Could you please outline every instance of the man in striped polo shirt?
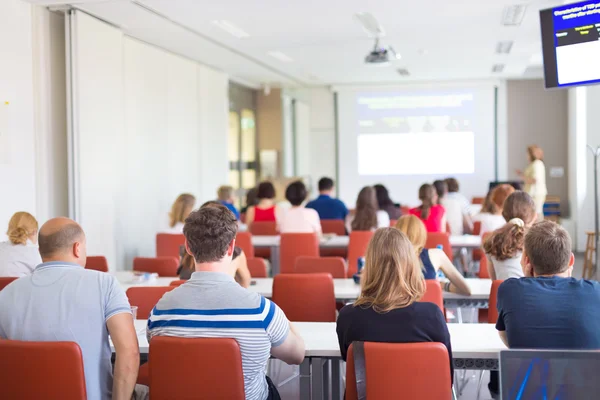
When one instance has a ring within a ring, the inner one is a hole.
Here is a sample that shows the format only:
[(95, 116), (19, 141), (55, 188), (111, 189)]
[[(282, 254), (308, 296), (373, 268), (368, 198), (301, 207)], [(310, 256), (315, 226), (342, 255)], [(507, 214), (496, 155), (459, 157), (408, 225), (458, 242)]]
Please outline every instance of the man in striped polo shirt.
[(300, 364), (304, 358), (304, 343), (279, 307), (267, 299), (243, 288), (235, 282), (231, 264), (237, 230), (237, 221), (233, 213), (224, 206), (219, 204), (204, 207), (191, 213), (185, 222), (184, 229), (187, 251), (195, 258), (196, 270), (188, 282), (164, 295), (154, 308), (148, 322), (148, 338), (159, 336), (233, 338), (238, 342), (241, 352), (246, 398), (254, 400), (280, 399), (277, 389), (265, 374), (266, 364), (271, 355), (289, 364)]

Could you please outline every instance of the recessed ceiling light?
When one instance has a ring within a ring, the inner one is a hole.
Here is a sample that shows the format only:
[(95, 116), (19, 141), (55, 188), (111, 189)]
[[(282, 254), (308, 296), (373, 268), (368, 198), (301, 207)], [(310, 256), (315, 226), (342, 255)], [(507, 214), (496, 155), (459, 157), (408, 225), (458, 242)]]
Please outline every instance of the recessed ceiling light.
[(246, 32), (231, 22), (227, 20), (212, 20), (212, 24), (218, 27), (224, 31), (239, 39), (248, 38), (250, 35)]
[(511, 50), (513, 45), (513, 41), (508, 40), (510, 41), (501, 41), (497, 43), (496, 48), (496, 53), (499, 54), (509, 54)]
[(502, 15), (502, 24), (505, 26), (518, 26), (522, 23), (527, 7), (526, 5), (517, 4), (513, 5), (504, 7)]
[(271, 51), (267, 52), (268, 55), (282, 62), (284, 62), (289, 63), (294, 61), (293, 59), (284, 53), (280, 51)]
[(504, 71), (505, 65), (503, 64), (495, 64), (492, 68), (492, 72), (495, 73), (500, 73)]

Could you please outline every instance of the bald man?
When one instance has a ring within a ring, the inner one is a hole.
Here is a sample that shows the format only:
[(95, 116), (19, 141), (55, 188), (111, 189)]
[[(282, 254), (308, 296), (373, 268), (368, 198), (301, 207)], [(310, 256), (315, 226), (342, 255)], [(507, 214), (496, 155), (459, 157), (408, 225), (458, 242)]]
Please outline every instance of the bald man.
[[(84, 269), (86, 261), (86, 239), (82, 228), (75, 222), (67, 218), (54, 218), (45, 223), (39, 231), (39, 249), (43, 263), (36, 267), (32, 275), (17, 280), (0, 292), (0, 338), (6, 339), (32, 341), (74, 341), (81, 347), (83, 357), (88, 400), (131, 399), (137, 378), (139, 363), (139, 349), (130, 307), (127, 297), (115, 278), (107, 273)], [(113, 379), (109, 333), (115, 346), (116, 360)]]

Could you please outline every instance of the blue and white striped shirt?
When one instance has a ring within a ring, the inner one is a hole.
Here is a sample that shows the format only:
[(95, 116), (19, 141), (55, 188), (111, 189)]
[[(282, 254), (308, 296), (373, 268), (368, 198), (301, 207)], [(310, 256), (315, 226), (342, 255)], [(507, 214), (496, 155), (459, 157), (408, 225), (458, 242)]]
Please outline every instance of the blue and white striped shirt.
[(233, 338), (239, 343), (241, 353), (246, 399), (265, 400), (268, 396), (268, 388), (265, 377), (265, 371), (271, 348), (281, 345), (289, 335), (290, 324), (282, 310), (268, 299), (244, 289), (229, 275), (216, 272), (194, 272), (190, 280), (179, 287), (165, 294), (152, 311), (148, 323), (148, 338), (159, 336)]

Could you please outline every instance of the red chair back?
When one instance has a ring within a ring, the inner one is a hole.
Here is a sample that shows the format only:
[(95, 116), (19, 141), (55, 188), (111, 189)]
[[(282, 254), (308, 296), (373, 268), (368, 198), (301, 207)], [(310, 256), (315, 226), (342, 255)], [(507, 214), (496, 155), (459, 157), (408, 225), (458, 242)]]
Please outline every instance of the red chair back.
[(84, 400), (87, 398), (83, 360), (81, 350), (78, 344), (74, 342), (43, 342), (0, 340), (0, 378), (1, 398), (6, 399)]
[(475, 235), (480, 235), (481, 233), (481, 221), (475, 221), (473, 225), (473, 229), (472, 234)]
[(273, 284), (273, 295), (272, 299), (284, 312), (290, 321), (301, 322), (336, 322), (336, 307), (333, 278), (328, 274), (279, 274), (274, 277)]
[(480, 265), (479, 269), (478, 276), (481, 279), (490, 279), (489, 271), (488, 266), (488, 262), (487, 257), (483, 253), (479, 261), (480, 261)]
[(321, 220), (321, 226), (323, 234), (335, 234), (339, 236), (346, 236), (345, 220)]
[(429, 302), (438, 305), (443, 314), (444, 311), (443, 294), (441, 286), (438, 281), (433, 279), (428, 279), (430, 280), (425, 280), (426, 284), (426, 290), (423, 298), (419, 301), (424, 302)]
[(249, 228), (251, 234), (259, 236), (269, 236), (278, 235), (277, 229), (277, 225), (275, 221), (260, 221), (256, 222), (252, 222)]
[(427, 237), (425, 248), (430, 249), (437, 248), (438, 245), (442, 245), (444, 251), (450, 260), (454, 259), (453, 258), (453, 254), (451, 245), (449, 239), (449, 233), (436, 233), (428, 232)]
[(163, 296), (166, 293), (177, 287), (175, 286), (147, 286), (145, 287), (131, 287), (126, 292), (130, 305), (138, 307), (137, 314), (137, 319), (148, 319), (153, 308)]
[(295, 273), (328, 273), (335, 279), (342, 279), (347, 278), (347, 268), (344, 259), (340, 257), (297, 257), (295, 265)]
[(394, 227), (395, 227), (398, 220), (393, 219), (395, 220), (390, 220), (390, 224), (389, 226), (393, 228)]
[(162, 277), (177, 277), (177, 270), (179, 263), (179, 259), (174, 257), (164, 257), (150, 258), (136, 257), (133, 261), (133, 271), (155, 273)]
[(87, 256), (85, 268), (86, 269), (94, 270), (102, 272), (109, 272), (108, 264), (106, 258), (103, 256)]
[(185, 244), (185, 236), (182, 234), (177, 234), (159, 233), (156, 237), (156, 257), (173, 257), (180, 258), (180, 247)]
[(472, 204), (477, 205), (482, 205), (484, 203), (485, 199), (485, 197), (473, 197), (472, 200)]
[(18, 278), (16, 277), (0, 277), (0, 291), (3, 289)]
[(267, 270), (267, 266), (265, 260), (261, 258), (247, 258), (247, 264), (250, 274), (252, 278), (268, 278)]
[(249, 232), (238, 232), (236, 236), (236, 246), (242, 249), (247, 258), (250, 259), (255, 257), (255, 253), (254, 248), (252, 244), (252, 234)]
[(357, 267), (358, 259), (365, 256), (368, 245), (372, 237), (374, 232), (370, 231), (352, 231), (349, 236), (348, 255), (348, 268), (347, 275), (351, 277), (357, 272)]
[(498, 289), (500, 285), (503, 281), (501, 280), (494, 280), (492, 283), (489, 300), (489, 306), (488, 304), (489, 309), (488, 314), (488, 323), (496, 323), (498, 318), (497, 301)]
[(170, 282), (169, 286), (177, 287), (187, 282), (187, 280), (183, 280), (182, 279), (178, 280), (175, 280)]
[[(450, 363), (448, 351), (442, 343), (427, 342), (421, 343), (383, 343), (365, 342), (364, 346), (367, 399), (385, 399), (394, 398), (428, 400), (448, 399), (452, 398), (452, 384), (450, 372)], [(357, 400), (357, 394), (355, 370), (353, 355), (353, 345), (350, 345), (347, 356), (346, 381), (346, 400)], [(391, 392), (397, 395), (390, 397)]]
[(245, 396), (241, 354), (238, 343), (233, 339), (225, 338), (186, 338), (158, 336), (150, 340), (149, 364), (152, 400), (164, 400), (223, 399), (244, 400)]
[(319, 236), (315, 233), (283, 233), (280, 238), (280, 273), (294, 273), (296, 260), (298, 257), (303, 256), (319, 257)]

